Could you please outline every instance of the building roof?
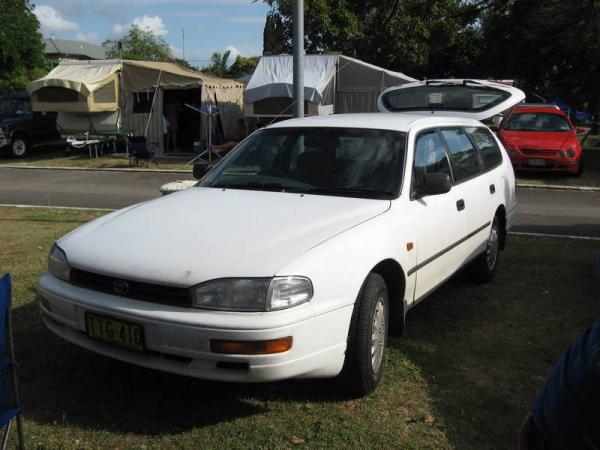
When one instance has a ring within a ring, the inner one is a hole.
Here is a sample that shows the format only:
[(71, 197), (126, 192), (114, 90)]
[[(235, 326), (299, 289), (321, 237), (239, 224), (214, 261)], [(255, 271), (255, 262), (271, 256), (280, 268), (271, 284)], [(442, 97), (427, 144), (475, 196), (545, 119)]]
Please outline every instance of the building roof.
[(44, 39), (45, 47), (45, 55), (57, 55), (65, 57), (71, 56), (72, 57), (82, 57), (92, 59), (105, 59), (105, 49), (100, 46), (86, 42), (60, 39)]

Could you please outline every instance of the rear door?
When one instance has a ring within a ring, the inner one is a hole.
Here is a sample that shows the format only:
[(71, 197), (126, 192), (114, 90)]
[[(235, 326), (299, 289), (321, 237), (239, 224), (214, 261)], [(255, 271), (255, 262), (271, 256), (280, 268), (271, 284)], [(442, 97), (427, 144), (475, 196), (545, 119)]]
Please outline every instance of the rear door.
[[(501, 181), (494, 179), (499, 172), (487, 169), (497, 167), (502, 161), (500, 154), (500, 162), (496, 161), (497, 157), (490, 153), (488, 138), (485, 127), (478, 128), (448, 127), (439, 131), (449, 151), (456, 188), (461, 190), (464, 210), (467, 218), (467, 226), (461, 239), (463, 249), (461, 265), (465, 263), (480, 253), (485, 247), (496, 205), (496, 190)], [(477, 142), (487, 150), (482, 153)], [(487, 164), (484, 158), (484, 153), (488, 159)]]
[(406, 84), (387, 89), (379, 96), (378, 107), (381, 112), (424, 112), (437, 115), (471, 118), (477, 120), (484, 120), (511, 108), (525, 99), (525, 94), (517, 88), (504, 84), (483, 80), (446, 79), (442, 80), (429, 80)]

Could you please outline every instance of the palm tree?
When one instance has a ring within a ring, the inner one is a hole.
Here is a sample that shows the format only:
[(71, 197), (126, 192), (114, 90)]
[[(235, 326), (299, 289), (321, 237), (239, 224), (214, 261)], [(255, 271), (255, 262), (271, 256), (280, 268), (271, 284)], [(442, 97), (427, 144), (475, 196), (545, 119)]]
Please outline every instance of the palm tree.
[(213, 53), (210, 59), (210, 65), (202, 71), (219, 77), (223, 77), (226, 75), (228, 68), (228, 62), (230, 55), (230, 50), (226, 50), (223, 54), (217, 52)]

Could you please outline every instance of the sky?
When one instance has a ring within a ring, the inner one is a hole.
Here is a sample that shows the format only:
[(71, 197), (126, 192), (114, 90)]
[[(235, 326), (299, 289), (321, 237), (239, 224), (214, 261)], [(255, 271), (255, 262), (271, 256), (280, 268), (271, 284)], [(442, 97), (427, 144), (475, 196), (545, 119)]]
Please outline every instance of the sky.
[(231, 50), (231, 61), (238, 54), (245, 56), (262, 55), (263, 31), (268, 8), (261, 0), (254, 3), (250, 0), (39, 0), (34, 2), (34, 11), (40, 23), (40, 31), (45, 38), (53, 35), (57, 38), (79, 40), (99, 44), (108, 39), (117, 39), (126, 33), (132, 24), (151, 31), (167, 41), (176, 57), (182, 57), (184, 48), (182, 30), (185, 32), (185, 58), (194, 65), (201, 67), (206, 66), (212, 53)]

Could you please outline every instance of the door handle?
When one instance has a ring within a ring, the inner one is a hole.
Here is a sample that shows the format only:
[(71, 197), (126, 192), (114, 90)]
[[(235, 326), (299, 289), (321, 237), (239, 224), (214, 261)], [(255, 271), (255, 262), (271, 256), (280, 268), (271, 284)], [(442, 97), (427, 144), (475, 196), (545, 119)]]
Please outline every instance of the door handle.
[(490, 194), (494, 194), (496, 190), (494, 184), (491, 184), (489, 187)]
[(456, 206), (458, 211), (461, 211), (465, 209), (465, 203), (463, 199), (461, 199), (456, 202)]

